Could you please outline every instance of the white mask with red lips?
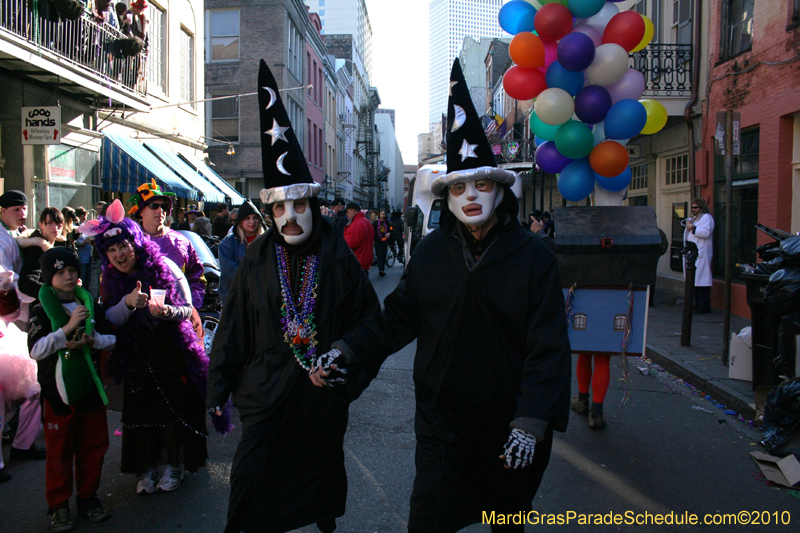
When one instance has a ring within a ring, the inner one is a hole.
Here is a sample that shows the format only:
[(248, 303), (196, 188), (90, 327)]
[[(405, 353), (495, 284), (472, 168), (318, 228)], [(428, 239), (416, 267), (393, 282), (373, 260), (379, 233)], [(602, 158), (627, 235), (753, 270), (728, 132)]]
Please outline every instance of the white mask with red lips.
[[(285, 209), (283, 215), (279, 217), (275, 217), (275, 223), (277, 230), (281, 235), (286, 243), (290, 245), (297, 245), (303, 243), (311, 234), (313, 223), (313, 219), (310, 205), (306, 204), (306, 210), (302, 213), (297, 213), (294, 209), (294, 200), (287, 200), (283, 202)], [(303, 231), (300, 235), (288, 235), (284, 234), (283, 229), (287, 222), (295, 220), (297, 224)]]
[[(496, 183), (492, 191), (488, 192), (481, 192), (476, 189), (474, 185), (474, 181), (469, 181), (465, 183), (466, 188), (464, 193), (459, 196), (455, 196), (448, 191), (448, 207), (458, 220), (469, 226), (479, 226), (485, 223), (500, 204), (504, 196), (504, 189), (500, 184)], [(482, 209), (481, 214), (473, 216), (468, 216), (462, 209), (470, 204), (479, 204)], [(474, 198), (469, 201), (468, 198)]]

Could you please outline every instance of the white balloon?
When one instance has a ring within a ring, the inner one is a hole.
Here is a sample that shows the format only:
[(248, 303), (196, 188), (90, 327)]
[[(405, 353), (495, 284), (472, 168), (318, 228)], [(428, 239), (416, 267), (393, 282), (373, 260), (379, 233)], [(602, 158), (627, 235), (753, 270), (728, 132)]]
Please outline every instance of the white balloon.
[(620, 80), (628, 69), (628, 53), (618, 44), (608, 43), (596, 48), (595, 58), (592, 63), (586, 70), (588, 81), (592, 84), (605, 86), (613, 84)]
[(542, 122), (553, 126), (560, 125), (568, 121), (574, 113), (574, 101), (571, 95), (562, 89), (558, 88), (550, 88), (541, 92), (535, 101), (534, 108), (536, 115)]
[(584, 19), (579, 19), (578, 23), (581, 23), (589, 25), (593, 27), (602, 35), (604, 32), (606, 26), (613, 16), (619, 13), (619, 9), (615, 3), (609, 2), (607, 1), (599, 12), (591, 17)]

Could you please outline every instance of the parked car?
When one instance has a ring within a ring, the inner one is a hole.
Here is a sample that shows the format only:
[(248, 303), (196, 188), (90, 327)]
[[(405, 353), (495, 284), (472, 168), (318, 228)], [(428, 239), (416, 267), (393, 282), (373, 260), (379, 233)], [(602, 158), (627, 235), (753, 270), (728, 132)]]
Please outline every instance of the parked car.
[(222, 302), (219, 293), (219, 283), (221, 272), (218, 261), (202, 237), (194, 232), (186, 230), (177, 230), (184, 236), (189, 239), (203, 265), (206, 282), (206, 291), (202, 307), (197, 310), (201, 317), (204, 330), (204, 345), (206, 353), (210, 353), (215, 331), (219, 323), (219, 318)]

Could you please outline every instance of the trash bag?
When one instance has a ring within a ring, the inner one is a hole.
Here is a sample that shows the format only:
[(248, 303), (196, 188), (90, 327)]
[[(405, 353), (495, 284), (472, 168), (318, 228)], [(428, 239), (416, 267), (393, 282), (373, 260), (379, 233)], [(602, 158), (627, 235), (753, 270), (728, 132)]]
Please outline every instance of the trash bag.
[(763, 261), (756, 264), (753, 273), (760, 274), (771, 275), (780, 269), (784, 268), (784, 260), (782, 256), (778, 256), (768, 261)]
[(789, 443), (800, 434), (800, 378), (791, 381), (780, 387), (775, 388), (769, 393), (764, 410), (764, 417), (762, 429), (763, 439), (761, 443), (769, 453), (780, 455)]
[(752, 349), (752, 326), (747, 326), (740, 331), (737, 335), (747, 347)]
[(785, 239), (780, 242), (780, 251), (786, 266), (793, 266), (795, 267), (800, 266), (800, 236)]
[(789, 314), (800, 313), (800, 268), (796, 267), (792, 267), (779, 270), (772, 274), (767, 285), (764, 300), (769, 311), (776, 315), (780, 316)]
[(766, 244), (759, 246), (756, 250), (759, 258), (763, 261), (770, 261), (780, 256), (780, 241), (773, 241)]

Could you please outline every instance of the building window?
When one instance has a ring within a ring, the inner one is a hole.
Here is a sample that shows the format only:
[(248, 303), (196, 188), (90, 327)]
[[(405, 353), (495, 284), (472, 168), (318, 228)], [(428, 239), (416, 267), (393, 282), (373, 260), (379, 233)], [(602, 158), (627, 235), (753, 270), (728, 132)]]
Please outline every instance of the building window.
[(239, 117), (238, 98), (234, 95), (219, 95), (214, 95), (215, 99), (221, 96), (231, 96), (227, 98), (216, 99), (211, 101), (211, 121), (210, 119), (211, 130), (208, 136), (225, 142), (235, 143), (239, 143)]
[[(758, 230), (754, 227), (758, 219), (759, 149), (759, 128), (741, 132), (740, 149), (742, 154), (733, 156), (732, 197), (732, 226), (731, 230), (733, 249), (732, 264), (755, 263), (757, 255), (756, 250), (757, 246)], [(712, 245), (714, 252), (712, 260), (713, 272), (717, 277), (723, 277), (725, 269), (725, 244), (727, 207), (726, 202), (726, 180), (723, 156), (714, 156), (714, 219), (715, 225)], [(733, 269), (733, 280), (739, 280), (739, 269)]]
[(165, 11), (152, 4), (147, 7), (146, 17), (149, 22), (146, 30), (148, 41), (147, 78), (148, 82), (165, 93), (166, 91), (166, 23), (166, 15)]
[(290, 21), (289, 28), (289, 38), (287, 50), (288, 54), (287, 62), (289, 70), (297, 79), (302, 80), (303, 67), (302, 62), (303, 57), (302, 52), (304, 48), (304, 44), (302, 35)]
[(573, 318), (573, 330), (586, 330), (586, 314), (578, 313)]
[(665, 185), (667, 186), (680, 184), (684, 183), (688, 183), (689, 179), (688, 164), (688, 154), (684, 154), (666, 159)]
[(648, 186), (647, 165), (642, 163), (641, 165), (631, 166), (632, 178), (631, 183), (629, 187), (630, 191), (641, 190), (646, 190)]
[(183, 28), (181, 34), (180, 59), (180, 99), (189, 103), (194, 101), (194, 73), (193, 62), (194, 54), (194, 36), (190, 34)]
[(621, 331), (623, 332), (627, 330), (628, 319), (626, 315), (616, 315), (614, 319), (614, 323), (613, 330), (616, 331)]
[(720, 33), (723, 39), (720, 48), (720, 60), (725, 60), (751, 49), (753, 33), (753, 16), (755, 0), (727, 0), (722, 6), (721, 29)]
[(240, 25), (239, 10), (227, 10), (225, 11), (209, 11), (209, 22), (210, 26), (209, 37), (209, 44), (210, 52), (208, 56), (212, 62), (219, 61), (239, 61)]

